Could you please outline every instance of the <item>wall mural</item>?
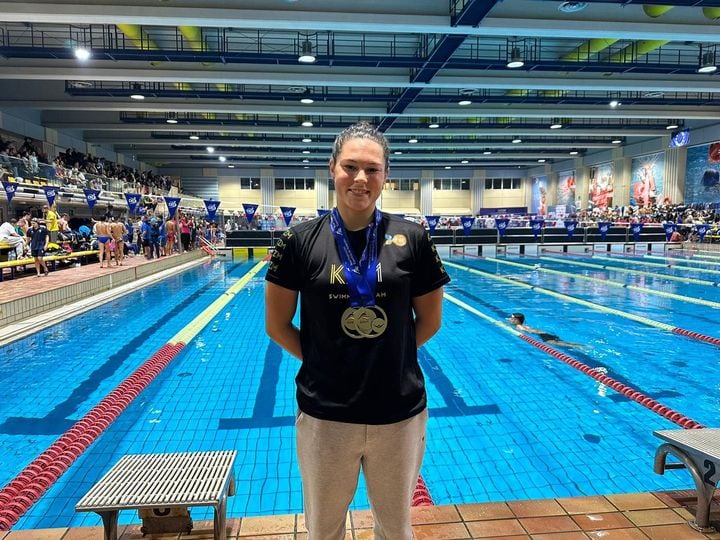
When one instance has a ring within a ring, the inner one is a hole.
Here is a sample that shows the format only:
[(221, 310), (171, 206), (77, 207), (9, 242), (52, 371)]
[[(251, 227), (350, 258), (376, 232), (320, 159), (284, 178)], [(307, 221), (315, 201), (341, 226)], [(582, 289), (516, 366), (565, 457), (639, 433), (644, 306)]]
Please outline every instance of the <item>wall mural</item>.
[(541, 176), (536, 176), (532, 177), (532, 183), (531, 202), (530, 213), (540, 216), (547, 216), (547, 178), (546, 174)]
[(717, 202), (720, 198), (720, 142), (715, 142), (711, 144), (689, 147), (687, 151), (687, 161), (684, 196), (684, 201), (688, 204)]
[(576, 212), (576, 186), (575, 171), (571, 171), (559, 172), (558, 177), (557, 206), (565, 206), (565, 213), (570, 214)]
[(610, 162), (590, 167), (589, 174), (589, 195), (588, 200), (590, 209), (597, 207), (602, 208), (612, 207), (613, 203), (614, 189), (614, 167), (612, 162)]
[(665, 157), (664, 151), (654, 154), (633, 158), (631, 168), (630, 204), (636, 206), (649, 206), (653, 204), (663, 202), (664, 173)]

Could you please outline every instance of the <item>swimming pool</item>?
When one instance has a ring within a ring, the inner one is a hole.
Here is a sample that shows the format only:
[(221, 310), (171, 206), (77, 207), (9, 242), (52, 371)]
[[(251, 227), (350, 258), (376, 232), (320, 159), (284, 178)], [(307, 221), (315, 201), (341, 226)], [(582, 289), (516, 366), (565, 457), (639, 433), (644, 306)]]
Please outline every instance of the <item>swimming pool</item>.
[[(450, 255), (447, 268), (454, 280), (445, 290), (454, 301), (444, 302), (444, 328), (419, 352), (428, 387), (430, 413), (428, 447), (422, 473), (436, 504), (569, 496), (690, 487), (688, 473), (652, 474), (653, 430), (677, 426), (482, 318), (477, 312), (499, 321), (515, 310), (526, 313), (527, 324), (593, 348), (570, 355), (706, 425), (717, 419), (719, 374), (717, 346), (692, 340), (609, 312), (612, 308), (628, 314), (714, 336), (720, 293), (712, 284), (716, 274), (667, 267), (664, 261), (631, 257), (582, 257), (554, 255), (541, 258), (507, 257), (497, 260)], [(294, 377), (298, 362), (269, 341), (263, 331), (263, 273), (252, 279), (23, 517), (14, 528), (37, 528), (99, 524), (98, 516), (74, 513), (74, 504), (105, 471), (124, 454), (236, 448), (237, 495), (228, 500), (228, 516), (293, 513), (302, 511), (302, 496), (294, 445)], [(129, 374), (247, 272), (254, 263), (214, 263), (182, 273), (0, 349), (0, 377), (7, 397), (0, 404), (0, 483), (4, 485)], [(608, 287), (606, 280), (704, 300), (704, 305), (621, 286)], [(362, 483), (353, 508), (367, 506)], [(136, 513), (121, 513), (121, 522), (137, 521)], [(706, 269), (720, 268), (711, 264), (681, 264)], [(194, 509), (193, 518), (210, 517)], [(664, 274), (684, 280), (671, 282)]]

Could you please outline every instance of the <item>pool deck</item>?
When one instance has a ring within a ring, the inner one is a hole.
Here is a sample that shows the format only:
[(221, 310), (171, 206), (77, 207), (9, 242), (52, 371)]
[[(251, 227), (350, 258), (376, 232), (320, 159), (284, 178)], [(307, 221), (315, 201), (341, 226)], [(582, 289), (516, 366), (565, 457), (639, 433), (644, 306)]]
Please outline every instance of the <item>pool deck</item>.
[[(507, 540), (560, 540), (591, 539), (624, 540), (644, 539), (661, 540), (720, 539), (720, 533), (702, 534), (691, 529), (686, 522), (692, 515), (693, 494), (689, 491), (679, 491), (522, 501), (419, 507), (413, 509), (413, 526), (416, 540), (486, 539)], [(227, 523), (227, 539), (248, 540), (306, 540), (303, 514), (229, 519)], [(103, 532), (101, 526), (0, 532), (0, 540), (102, 540)], [(372, 517), (369, 511), (353, 511), (348, 514), (348, 530), (345, 540), (372, 540)], [(190, 534), (145, 535), (147, 540), (208, 540), (213, 538), (211, 521), (198, 521)], [(138, 540), (143, 538), (139, 523), (119, 527), (119, 540)], [(720, 498), (711, 516), (714, 523), (720, 524)]]
[[(613, 540), (636, 539), (671, 540), (698, 539), (720, 539), (720, 533), (702, 534), (691, 529), (686, 522), (693, 517), (695, 500), (694, 491), (676, 491), (538, 500), (422, 507), (413, 508), (413, 523), (416, 540), (486, 539), (518, 540), (523, 539), (546, 540), (603, 539)], [(46, 278), (23, 277), (2, 282), (3, 301), (19, 301), (41, 293), (56, 291), (96, 279), (106, 275), (147, 266), (145, 270), (134, 275), (150, 275), (154, 273), (149, 265), (178, 267), (187, 257), (177, 255), (149, 262), (142, 257), (128, 258), (122, 267), (100, 268), (97, 263), (53, 272)], [(306, 540), (303, 514), (228, 519), (227, 538), (249, 540)], [(100, 540), (104, 537), (101, 526), (0, 532), (0, 540)], [(369, 540), (373, 538), (372, 517), (369, 511), (353, 511), (348, 514), (348, 532), (345, 540)], [(163, 539), (204, 540), (213, 538), (211, 521), (197, 521), (191, 534), (146, 535), (146, 540)], [(119, 539), (124, 540), (143, 539), (139, 523), (119, 527)], [(714, 500), (711, 518), (716, 527), (720, 527), (720, 494)], [(648, 463), (647, 468), (642, 474), (652, 474), (652, 463)], [(688, 487), (692, 484), (688, 473)]]

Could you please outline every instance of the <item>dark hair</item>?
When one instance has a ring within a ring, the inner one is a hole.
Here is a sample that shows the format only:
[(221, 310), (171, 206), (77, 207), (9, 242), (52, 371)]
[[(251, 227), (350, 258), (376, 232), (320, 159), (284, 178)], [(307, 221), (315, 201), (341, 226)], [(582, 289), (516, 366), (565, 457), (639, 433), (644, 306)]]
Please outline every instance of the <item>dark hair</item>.
[(357, 138), (372, 140), (381, 146), (383, 153), (385, 169), (389, 169), (389, 147), (388, 142), (383, 133), (379, 131), (370, 123), (363, 121), (354, 124), (343, 130), (335, 139), (332, 150), (332, 159), (335, 163), (340, 154), (345, 143), (349, 140)]
[(525, 320), (525, 318), (524, 314), (520, 313), (513, 313), (511, 316), (519, 321), (520, 324), (524, 324)]

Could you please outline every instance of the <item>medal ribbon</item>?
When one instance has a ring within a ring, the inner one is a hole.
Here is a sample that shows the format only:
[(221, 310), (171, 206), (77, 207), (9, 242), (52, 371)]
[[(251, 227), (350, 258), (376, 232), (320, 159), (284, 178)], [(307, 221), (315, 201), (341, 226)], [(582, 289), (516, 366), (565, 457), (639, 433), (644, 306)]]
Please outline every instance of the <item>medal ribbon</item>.
[(336, 246), (343, 265), (344, 272), (347, 282), (352, 307), (375, 306), (375, 293), (377, 281), (376, 267), (378, 258), (377, 253), (378, 244), (377, 239), (378, 226), (382, 218), (381, 213), (376, 207), (373, 220), (367, 228), (366, 235), (366, 244), (359, 261), (352, 249), (344, 223), (337, 208), (333, 208), (330, 218), (331, 231), (335, 239)]

